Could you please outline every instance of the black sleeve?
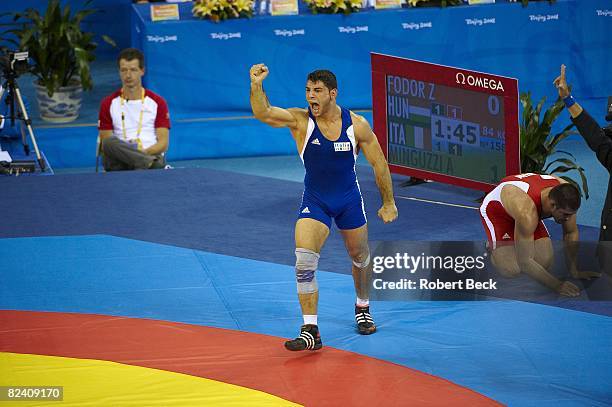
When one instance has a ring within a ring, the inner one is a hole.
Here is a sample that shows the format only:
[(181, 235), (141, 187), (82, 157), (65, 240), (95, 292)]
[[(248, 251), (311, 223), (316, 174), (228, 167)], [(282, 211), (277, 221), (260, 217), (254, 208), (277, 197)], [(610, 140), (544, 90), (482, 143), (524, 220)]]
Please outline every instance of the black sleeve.
[(582, 137), (585, 139), (588, 145), (596, 154), (597, 158), (608, 171), (612, 173), (612, 139), (606, 136), (603, 129), (599, 125), (584, 109), (583, 112), (577, 117), (572, 119)]

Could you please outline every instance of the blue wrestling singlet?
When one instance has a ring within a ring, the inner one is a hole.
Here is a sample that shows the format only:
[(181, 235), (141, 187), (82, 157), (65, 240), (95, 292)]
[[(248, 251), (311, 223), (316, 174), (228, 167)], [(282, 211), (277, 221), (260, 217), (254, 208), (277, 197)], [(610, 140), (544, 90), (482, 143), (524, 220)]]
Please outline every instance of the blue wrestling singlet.
[(355, 170), (355, 164), (357, 156), (357, 149), (352, 120), (348, 109), (341, 108), (342, 126), (340, 137), (335, 141), (331, 141), (324, 136), (318, 127), (315, 119), (309, 108), (309, 119), (307, 132), (300, 156), (304, 164), (306, 172), (304, 183), (304, 190), (298, 218), (310, 218), (315, 219), (330, 227), (332, 217), (339, 229), (353, 229), (363, 226), (367, 221), (362, 198)]

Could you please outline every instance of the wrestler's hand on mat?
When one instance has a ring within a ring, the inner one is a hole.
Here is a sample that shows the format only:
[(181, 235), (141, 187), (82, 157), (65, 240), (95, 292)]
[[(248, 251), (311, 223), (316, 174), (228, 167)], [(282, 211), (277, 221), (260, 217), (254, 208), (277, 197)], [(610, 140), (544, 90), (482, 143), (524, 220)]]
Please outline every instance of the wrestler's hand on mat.
[(580, 279), (589, 280), (593, 278), (597, 278), (601, 276), (601, 272), (585, 271), (571, 270), (571, 274), (573, 278)]
[(261, 83), (267, 76), (269, 72), (269, 70), (267, 66), (263, 64), (254, 64), (250, 69), (250, 76), (251, 82), (256, 83)]
[(568, 281), (564, 281), (558, 286), (557, 291), (560, 294), (564, 296), (571, 297), (575, 297), (579, 295), (580, 291), (578, 287), (572, 283)]
[(398, 216), (398, 211), (396, 206), (394, 202), (389, 204), (385, 204), (380, 208), (378, 212), (378, 216), (382, 219), (384, 223), (389, 223), (395, 220)]

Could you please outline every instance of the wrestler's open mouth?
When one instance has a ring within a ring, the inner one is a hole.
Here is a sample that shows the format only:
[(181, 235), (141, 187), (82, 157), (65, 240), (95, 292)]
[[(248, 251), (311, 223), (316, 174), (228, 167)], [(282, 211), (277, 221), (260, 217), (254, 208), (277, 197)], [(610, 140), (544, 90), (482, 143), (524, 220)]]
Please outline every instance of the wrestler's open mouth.
[(314, 113), (318, 113), (320, 109), (320, 107), (318, 103), (312, 103), (312, 102), (310, 103), (311, 109)]

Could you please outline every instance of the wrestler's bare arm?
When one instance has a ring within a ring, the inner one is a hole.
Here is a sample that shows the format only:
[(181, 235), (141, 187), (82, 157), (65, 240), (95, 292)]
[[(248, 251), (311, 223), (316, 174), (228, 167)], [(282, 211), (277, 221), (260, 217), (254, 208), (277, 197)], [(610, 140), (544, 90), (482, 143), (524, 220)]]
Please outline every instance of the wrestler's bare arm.
[(527, 274), (539, 282), (559, 293), (570, 296), (574, 296), (578, 294), (576, 286), (565, 284), (551, 274), (541, 265), (535, 261), (535, 256), (534, 233), (540, 221), (534, 202), (530, 199), (528, 195), (519, 188), (512, 185), (507, 185), (502, 189), (501, 196), (501, 200), (505, 210), (515, 221), (515, 247), (517, 259), (516, 259), (521, 271)]
[(378, 216), (386, 223), (394, 221), (398, 215), (397, 209), (395, 204), (390, 173), (388, 165), (379, 143), (368, 122), (362, 116), (351, 113), (352, 120), (358, 147), (363, 151), (366, 158), (373, 168), (375, 174), (375, 178), (383, 203), (382, 207), (378, 210)]
[(273, 127), (288, 127), (297, 144), (299, 149), (303, 143), (303, 139), (305, 135), (308, 119), (308, 113), (306, 109), (294, 108), (285, 109), (271, 105), (263, 88), (263, 81), (268, 76), (269, 70), (264, 64), (255, 64), (250, 69), (250, 77), (251, 81), (250, 96), (250, 103), (254, 116), (259, 120)]

